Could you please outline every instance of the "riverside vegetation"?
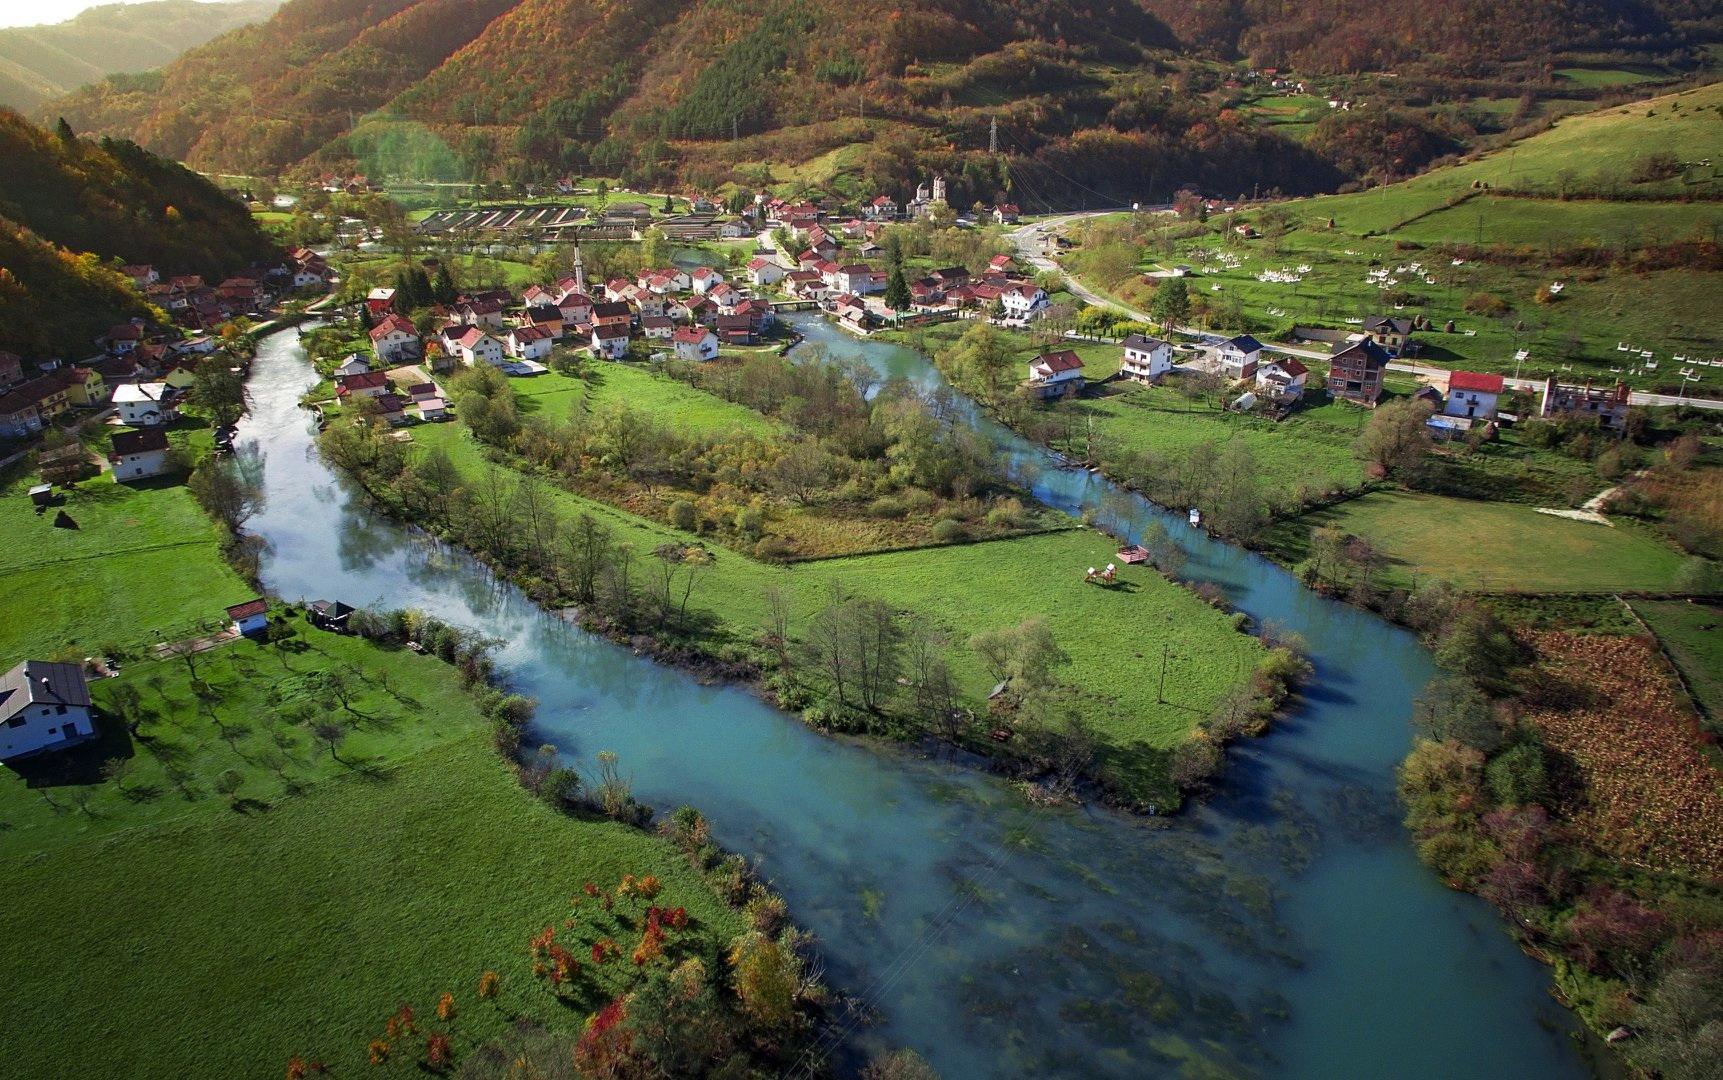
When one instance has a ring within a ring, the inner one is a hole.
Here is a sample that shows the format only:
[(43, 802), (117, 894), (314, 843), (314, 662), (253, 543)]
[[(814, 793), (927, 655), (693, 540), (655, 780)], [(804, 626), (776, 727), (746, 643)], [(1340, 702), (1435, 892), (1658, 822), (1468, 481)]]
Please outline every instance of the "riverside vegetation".
[[(74, 658), (98, 652), (122, 673), (91, 683), (102, 737), (52, 757), (15, 763), (0, 779), (0, 847), (17, 863), (18, 913), (53, 931), (11, 938), (0, 951), (12, 973), (0, 1003), (40, 1035), (14, 1048), (14, 1068), (48, 1075), (70, 1060), (95, 1071), (177, 1074), (286, 1068), (291, 1077), (363, 1067), (498, 1070), (521, 1054), (579, 1058), (590, 1070), (669, 1069), (680, 1075), (767, 1075), (813, 1038), (826, 995), (809, 941), (789, 924), (783, 903), (743, 860), (717, 849), (699, 812), (683, 807), (653, 832), (613, 755), (601, 755), (589, 774), (558, 766), (552, 747), (522, 747), (533, 703), (497, 687), (487, 640), (412, 612), (354, 613), (348, 635), (314, 629), (289, 605), (273, 612), (267, 634), (201, 651), (177, 642), (250, 593), (256, 554), (237, 530), (259, 505), (254, 461), (209, 458), (207, 440), (177, 438), (192, 475), (126, 487), (104, 475), (70, 484), (65, 506), (81, 527), (55, 530), (29, 512), (20, 475), (3, 498), (21, 549), (38, 555), (0, 564), (0, 623), (27, 654)], [(112, 573), (72, 575), (91, 588), (61, 593), (62, 620), (44, 629), (37, 618), (40, 575), (97, 550), (122, 561)], [(88, 957), (118, 948), (134, 958), (108, 974), (112, 998), (66, 993), (85, 979)], [(85, 904), (130, 911), (123, 923), (60, 919), (56, 913)], [(247, 990), (265, 968), (281, 977), (271, 1008), (259, 1014)], [(77, 1033), (116, 1021), (128, 1032), (92, 1043)], [(489, 887), (500, 866), (509, 868), (507, 896)]]
[[(1042, 514), (1002, 488), (968, 426), (900, 385), (869, 397), (852, 367), (760, 357), (692, 377), (768, 409), (790, 434), (774, 443), (670, 431), (675, 415), (654, 421), (620, 412), (524, 413), (508, 380), (480, 370), (453, 381), (461, 424), (416, 428), (414, 449), (390, 439), (362, 416), (341, 418), (322, 435), (323, 452), (387, 507), (484, 556), (546, 605), (576, 604), (585, 622), (674, 659), (760, 682), (819, 727), (899, 738), (933, 736), (989, 753), (1058, 798), (1089, 777), (1129, 804), (1168, 807), (1219, 770), (1221, 742), (1261, 727), (1302, 670), (1293, 644), (1251, 639), (1212, 606), (1149, 569), (1124, 568), (1122, 589), (1085, 584), (1081, 571), (1111, 557), (1110, 545), (1090, 531), (1071, 528), (973, 544), (960, 541), (1016, 527)], [(778, 521), (804, 513), (809, 504), (843, 528), (879, 535), (871, 522), (916, 514), (936, 517), (907, 535), (921, 546), (778, 566), (797, 551), (770, 533)], [(1121, 675), (1165, 666), (1165, 682)], [(594, 381), (618, 377), (626, 369), (603, 364)], [(1163, 661), (1160, 644), (1177, 645), (1177, 657)]]

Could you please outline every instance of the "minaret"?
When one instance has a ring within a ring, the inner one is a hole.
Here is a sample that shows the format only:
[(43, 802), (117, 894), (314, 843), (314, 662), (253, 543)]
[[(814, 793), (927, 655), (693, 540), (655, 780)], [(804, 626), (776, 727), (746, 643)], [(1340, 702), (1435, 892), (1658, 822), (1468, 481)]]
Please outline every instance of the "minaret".
[(576, 293), (586, 295), (586, 276), (582, 256), (579, 248), (577, 245), (573, 250), (573, 263), (572, 267)]

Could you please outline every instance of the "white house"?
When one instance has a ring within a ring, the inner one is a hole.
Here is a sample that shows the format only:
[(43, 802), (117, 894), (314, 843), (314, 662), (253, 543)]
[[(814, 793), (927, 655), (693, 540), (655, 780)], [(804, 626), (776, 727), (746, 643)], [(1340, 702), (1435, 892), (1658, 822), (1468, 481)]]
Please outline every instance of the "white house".
[(726, 280), (718, 270), (708, 267), (698, 267), (689, 274), (692, 290), (697, 294), (704, 294), (713, 286), (722, 283)]
[(1308, 368), (1296, 358), (1287, 357), (1282, 359), (1269, 359), (1258, 364), (1255, 374), (1255, 382), (1260, 391), (1270, 394), (1282, 401), (1298, 400), (1303, 396), (1308, 377)]
[(754, 287), (763, 287), (776, 284), (784, 278), (786, 269), (775, 261), (762, 257), (756, 257), (747, 264), (748, 279)]
[(880, 195), (863, 207), (863, 215), (873, 219), (895, 219), (899, 212), (899, 206), (890, 196)]
[(678, 359), (694, 361), (714, 360), (719, 354), (719, 340), (716, 334), (708, 328), (695, 326), (675, 329), (672, 339), (675, 353)]
[(335, 371), (336, 376), (342, 376), (362, 374), (371, 370), (369, 362), (359, 354), (355, 353), (349, 355), (346, 359)]
[(82, 670), (79, 665), (32, 660), (20, 663), (0, 677), (0, 761), (8, 761), (48, 750), (58, 750), (94, 738), (96, 731), (91, 709), (91, 700)]
[(453, 343), (455, 351), (465, 365), (470, 366), (481, 361), (500, 367), (504, 362), (504, 347), (501, 341), (487, 333), (481, 326), (469, 326)]
[(852, 264), (839, 267), (829, 278), (829, 282), (837, 292), (855, 295), (865, 295), (875, 291), (876, 274), (873, 268), (865, 264)]
[(1060, 398), (1069, 389), (1080, 391), (1086, 382), (1082, 373), (1083, 361), (1074, 351), (1065, 350), (1038, 355), (1029, 365), (1029, 385), (1031, 392), (1044, 399)]
[(1169, 342), (1140, 334), (1132, 334), (1124, 339), (1121, 373), (1124, 377), (1145, 382), (1154, 382), (1171, 370), (1173, 350)]
[(1443, 408), (1444, 415), (1483, 420), (1494, 420), (1499, 398), (1504, 391), (1505, 382), (1501, 375), (1455, 371), (1450, 374), (1448, 391)]
[(1263, 346), (1250, 335), (1240, 335), (1214, 346), (1213, 355), (1220, 365), (1223, 376), (1233, 381), (1254, 377)]
[(508, 355), (524, 360), (537, 360), (549, 355), (554, 343), (551, 333), (543, 329), (531, 326), (513, 328), (506, 337), (506, 347)]
[(260, 598), (226, 608), (232, 631), (245, 636), (250, 636), (263, 633), (267, 629), (268, 617), (268, 605), (267, 600)]
[(667, 340), (671, 338), (675, 327), (674, 321), (668, 316), (643, 316), (640, 321), (643, 337), (655, 340)]
[(1028, 321), (1039, 317), (1049, 305), (1048, 297), (1044, 290), (1032, 283), (1024, 282), (1010, 285), (1002, 291), (1000, 298), (1006, 318)]
[(419, 413), (420, 419), (427, 422), (444, 420), (447, 416), (447, 404), (441, 397), (428, 397), (415, 400), (415, 405)]
[(368, 371), (356, 374), (340, 376), (335, 379), (337, 397), (342, 398), (376, 398), (392, 392), (387, 372), (374, 372)]
[(112, 435), (110, 458), (114, 477), (118, 482), (150, 478), (168, 472), (170, 465), (170, 445), (166, 435), (160, 428), (153, 427), (132, 431), (119, 432)]
[(603, 359), (620, 360), (627, 355), (629, 344), (629, 333), (627, 328), (613, 324), (603, 324), (594, 327), (591, 334), (591, 348), (596, 356)]
[(417, 331), (413, 324), (402, 316), (390, 314), (368, 332), (374, 351), (378, 358), (388, 364), (393, 364), (418, 357), (422, 347)]
[(122, 383), (115, 387), (112, 400), (122, 424), (134, 427), (142, 427), (168, 423), (177, 418), (177, 409), (172, 401), (173, 391), (164, 381), (143, 383)]

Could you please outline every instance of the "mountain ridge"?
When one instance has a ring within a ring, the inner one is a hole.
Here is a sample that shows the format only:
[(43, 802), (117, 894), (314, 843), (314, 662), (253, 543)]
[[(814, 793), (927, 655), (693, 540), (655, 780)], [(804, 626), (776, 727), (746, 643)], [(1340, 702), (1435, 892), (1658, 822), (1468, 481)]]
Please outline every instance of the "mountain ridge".
[[(1211, 100), (1228, 70), (1299, 63), (1301, 71), (1365, 72), (1401, 65), (1376, 81), (1392, 103), (1392, 76), (1495, 79), (1507, 87), (1549, 80), (1550, 61), (1564, 50), (1609, 44), (1624, 55), (1665, 55), (1704, 64), (1692, 43), (1715, 32), (1708, 8), (1682, 0), (1502, 0), (1442, 6), (1356, 0), (1315, 0), (1290, 13), (1272, 0), (1019, 0), (993, 4), (972, 0), (767, 0), (288, 0), (272, 18), (192, 49), (151, 79), (109, 79), (51, 104), (81, 129), (130, 136), (153, 150), (211, 171), (273, 173), (358, 168), (379, 145), (423, 144), (424, 152), (405, 155), (448, 179), (490, 177), (521, 182), (571, 171), (701, 186), (746, 179), (750, 162), (792, 164), (850, 145), (869, 160), (868, 181), (901, 181), (918, 168), (956, 172), (962, 197), (990, 198), (1001, 171), (973, 156), (989, 144), (994, 118), (1005, 128), (1004, 157), (1019, 157), (1051, 198), (1089, 191), (1116, 200), (1147, 172), (1156, 194), (1191, 177), (1230, 178), (1231, 190), (1315, 191), (1357, 177), (1352, 153), (1313, 152)], [(1464, 132), (1414, 130), (1416, 154), (1382, 166), (1416, 168), (1463, 142)], [(1062, 180), (1079, 150), (1100, 157), (1108, 171), (1077, 186)], [(1351, 122), (1332, 136), (1366, 141), (1386, 134)], [(1377, 124), (1442, 128), (1425, 113)], [(256, 65), (260, 53), (283, 58), (280, 64)]]
[(91, 8), (64, 22), (37, 26), (0, 28), (0, 105), (28, 113), (52, 99), (116, 73), (146, 71), (167, 64), (188, 49), (212, 39), (236, 27), (265, 19), (278, 7), (282, 0), (233, 0), (219, 4), (202, 0), (152, 0), (137, 4), (106, 4)]

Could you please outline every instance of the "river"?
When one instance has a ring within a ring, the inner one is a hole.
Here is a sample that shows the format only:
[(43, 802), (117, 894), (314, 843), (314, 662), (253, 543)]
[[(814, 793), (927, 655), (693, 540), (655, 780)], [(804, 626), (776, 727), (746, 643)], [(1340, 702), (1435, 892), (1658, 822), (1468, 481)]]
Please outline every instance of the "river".
[[(1364, 612), (1319, 598), (1269, 562), (1162, 517), (1190, 557), (1184, 576), (1220, 583), (1240, 609), (1303, 635), (1317, 672), (1303, 702), (1268, 735), (1232, 751), (1221, 795), (1170, 823), (1131, 818), (1102, 809), (1033, 810), (994, 776), (900, 750), (824, 738), (740, 688), (706, 686), (548, 616), (471, 558), (375, 515), (315, 456), (312, 421), (296, 404), (316, 378), (291, 329), (264, 339), (250, 377), (251, 413), (239, 435), (263, 454), (267, 504), (249, 526), (269, 543), (262, 576), (279, 596), (422, 609), (500, 639), (499, 660), (512, 683), (540, 700), (535, 735), (587, 767), (598, 750), (616, 750), (640, 798), (664, 809), (691, 802), (710, 816), (719, 842), (754, 859), (821, 943), (830, 983), (875, 1005), (877, 1021), (857, 1028), (835, 1055), (848, 1065), (876, 1045), (910, 1045), (948, 1078), (1001, 1076), (1585, 1077), (1571, 1017), (1546, 995), (1547, 973), (1513, 946), (1485, 904), (1443, 888), (1419, 863), (1397, 819), (1391, 774), (1408, 747), (1411, 700), (1433, 673), (1429, 656), (1411, 636)], [(1047, 468), (1048, 455), (987, 421), (977, 421), (1042, 499), (1067, 511), (1096, 503), (1108, 485), (1092, 474)], [(938, 377), (924, 357), (892, 345), (853, 339), (812, 316), (795, 320), (811, 342), (931, 386)]]

